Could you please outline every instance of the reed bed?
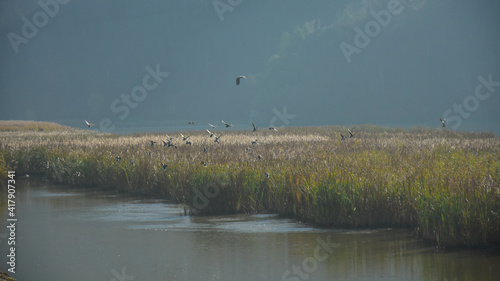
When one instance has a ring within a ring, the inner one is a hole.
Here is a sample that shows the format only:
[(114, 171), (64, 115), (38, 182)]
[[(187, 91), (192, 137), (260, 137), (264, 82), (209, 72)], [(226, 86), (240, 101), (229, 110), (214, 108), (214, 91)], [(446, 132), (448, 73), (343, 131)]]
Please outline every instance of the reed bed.
[(352, 127), (356, 137), (340, 141), (339, 134), (348, 130), (342, 127), (290, 128), (274, 131), (247, 132), (218, 129), (216, 135), (222, 134), (218, 144), (204, 131), (183, 133), (192, 144), (185, 144), (179, 133), (171, 133), (176, 148), (163, 146), (162, 139), (167, 140), (167, 134), (142, 134), (119, 136), (79, 130), (52, 132), (32, 131), (0, 132), (0, 174), (9, 169), (22, 173), (43, 175), (58, 183), (98, 186), (123, 192), (161, 196), (186, 205), (186, 213), (199, 215), (261, 212), (274, 213), (322, 226), (365, 227), (412, 227), (420, 237), (445, 246), (466, 247), (500, 245), (500, 139), (489, 133), (463, 133), (434, 129), (395, 130), (371, 126)]

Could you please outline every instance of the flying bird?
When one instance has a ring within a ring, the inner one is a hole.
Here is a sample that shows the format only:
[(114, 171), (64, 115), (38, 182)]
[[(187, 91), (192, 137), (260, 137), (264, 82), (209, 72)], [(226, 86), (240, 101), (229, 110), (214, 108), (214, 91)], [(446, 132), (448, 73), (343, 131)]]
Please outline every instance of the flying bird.
[(256, 132), (257, 130), (257, 128), (253, 122), (252, 123), (253, 128), (252, 132)]
[(225, 126), (226, 128), (229, 127), (234, 126), (232, 124), (228, 123), (227, 123), (222, 120), (222, 122)]
[(150, 140), (151, 146), (155, 146), (153, 145), (157, 142), (155, 141), (154, 141)]
[(277, 131), (278, 130), (274, 127), (270, 127), (269, 130)]
[(211, 138), (212, 137), (215, 135), (207, 129), (206, 130)]
[(205, 167), (207, 167), (207, 163), (205, 161), (201, 161), (201, 163), (199, 163)]
[(213, 125), (209, 123), (207, 124), (214, 129), (218, 127), (220, 124), (216, 126)]
[(253, 145), (257, 145), (258, 144), (258, 140), (254, 140), (256, 141), (251, 141), (252, 146)]
[(90, 128), (94, 126), (96, 125), (89, 122), (86, 120), (84, 120), (87, 126)]
[(191, 125), (195, 125), (195, 122), (191, 121), (189, 121), (188, 124)]
[(340, 140), (342, 141), (346, 139), (344, 135), (341, 133), (340, 132), (341, 139)]
[(445, 126), (446, 128), (447, 123), (445, 118), (444, 120), (440, 118), (440, 120), (442, 124), (443, 129)]
[(219, 143), (219, 140), (222, 135), (218, 135), (220, 136), (215, 136), (214, 144), (215, 143)]
[(183, 141), (185, 141), (191, 136), (184, 136), (182, 133), (180, 134), (183, 139)]
[(355, 134), (354, 134), (348, 129), (349, 134), (349, 138), (351, 138), (355, 136)]
[(238, 76), (236, 79), (236, 85), (239, 85), (240, 83), (240, 79), (247, 79), (246, 76)]
[(167, 170), (165, 169), (169, 166), (166, 164), (162, 163), (160, 164), (163, 170)]

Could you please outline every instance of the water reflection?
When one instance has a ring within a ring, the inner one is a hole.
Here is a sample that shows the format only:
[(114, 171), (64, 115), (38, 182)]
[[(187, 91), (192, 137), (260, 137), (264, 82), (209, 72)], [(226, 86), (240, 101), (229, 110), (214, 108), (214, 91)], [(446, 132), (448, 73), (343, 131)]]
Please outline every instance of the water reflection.
[[(394, 229), (367, 230), (319, 229), (270, 214), (197, 217), (183, 216), (183, 207), (164, 200), (145, 198), (134, 198), (93, 189), (78, 189), (51, 185), (31, 180), (18, 183), (17, 275), (18, 280), (174, 280), (494, 280), (500, 273), (500, 255), (486, 251), (462, 251), (436, 252), (434, 248), (414, 239), (409, 231)], [(0, 248), (2, 255), (1, 262), (5, 265), (7, 249), (6, 241), (1, 241)], [(321, 245), (328, 241), (336, 244), (330, 252)], [(6, 218), (4, 212), (1, 229), (5, 229)]]

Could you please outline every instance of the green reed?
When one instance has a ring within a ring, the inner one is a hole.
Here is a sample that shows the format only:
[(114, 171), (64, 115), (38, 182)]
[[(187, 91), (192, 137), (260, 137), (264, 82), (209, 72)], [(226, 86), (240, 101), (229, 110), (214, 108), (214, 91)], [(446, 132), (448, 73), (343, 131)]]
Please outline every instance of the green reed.
[[(500, 244), (500, 140), (489, 133), (463, 133), (426, 129), (398, 130), (367, 126), (350, 128), (358, 134), (354, 138), (340, 141), (338, 133), (347, 131), (342, 127), (302, 128), (283, 129), (278, 132), (233, 132), (225, 130), (218, 145), (204, 132), (186, 132), (193, 144), (186, 146), (177, 134), (172, 134), (178, 149), (162, 147), (161, 140), (167, 137), (163, 134), (147, 134), (128, 136), (117, 136), (75, 130), (59, 132), (5, 132), (0, 134), (0, 175), (8, 169), (14, 169), (19, 174), (27, 173), (45, 176), (56, 182), (74, 185), (90, 185), (129, 193), (161, 196), (186, 205), (186, 213), (201, 215), (239, 213), (274, 213), (322, 226), (365, 227), (412, 227), (421, 238), (449, 246), (479, 246)], [(250, 144), (255, 138), (260, 142), (256, 145)], [(158, 142), (151, 147), (150, 140)]]

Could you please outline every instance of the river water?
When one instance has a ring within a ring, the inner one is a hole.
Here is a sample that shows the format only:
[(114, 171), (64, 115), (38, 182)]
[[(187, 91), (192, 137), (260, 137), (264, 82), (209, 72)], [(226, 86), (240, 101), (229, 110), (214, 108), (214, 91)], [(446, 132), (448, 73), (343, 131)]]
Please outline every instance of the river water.
[[(492, 250), (452, 251), (437, 251), (433, 246), (415, 239), (410, 231), (398, 229), (320, 229), (269, 214), (196, 217), (185, 216), (182, 206), (159, 199), (130, 197), (88, 188), (76, 188), (57, 186), (35, 179), (18, 179), (16, 190), (16, 273), (12, 275), (20, 280), (49, 280), (53, 281), (88, 280), (116, 281), (165, 280), (408, 280), (496, 280), (500, 274), (500, 254)], [(0, 214), (2, 218), (0, 235), (1, 271), (7, 271), (7, 256), (9, 250), (6, 237), (11, 234), (7, 228), (6, 195), (3, 191)]]

